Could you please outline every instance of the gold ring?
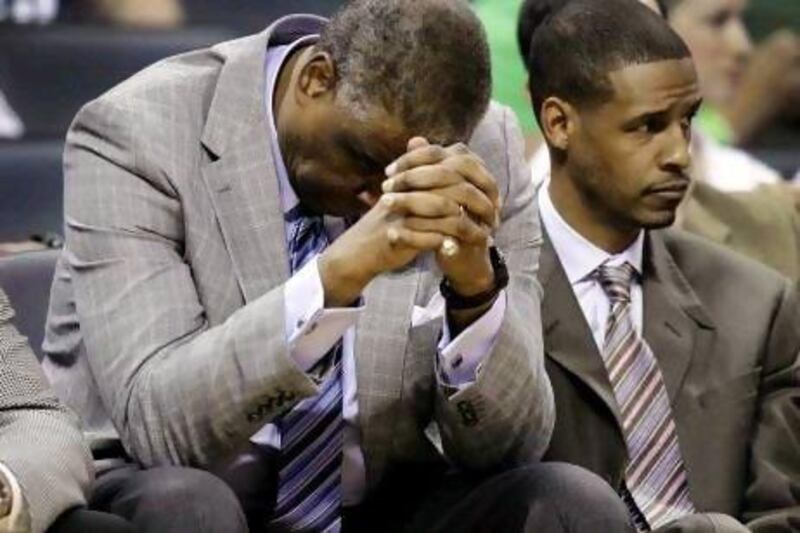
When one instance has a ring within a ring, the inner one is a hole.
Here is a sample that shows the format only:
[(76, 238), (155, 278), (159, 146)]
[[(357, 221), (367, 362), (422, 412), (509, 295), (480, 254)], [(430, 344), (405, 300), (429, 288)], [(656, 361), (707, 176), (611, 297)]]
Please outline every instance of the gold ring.
[(440, 248), (440, 252), (447, 257), (452, 257), (456, 255), (459, 250), (459, 246), (456, 240), (451, 237), (446, 237), (443, 242)]

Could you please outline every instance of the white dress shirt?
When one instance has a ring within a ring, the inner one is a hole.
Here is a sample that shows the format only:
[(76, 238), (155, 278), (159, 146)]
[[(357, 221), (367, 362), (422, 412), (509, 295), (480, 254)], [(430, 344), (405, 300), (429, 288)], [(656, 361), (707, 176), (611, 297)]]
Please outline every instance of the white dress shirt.
[[(342, 338), (343, 372), (342, 376), (344, 432), (342, 475), (343, 505), (352, 506), (363, 501), (366, 485), (364, 461), (357, 421), (358, 409), (354, 348), (355, 324), (364, 307), (324, 309), (324, 292), (315, 257), (294, 274), (284, 286), (285, 308), (285, 330), (290, 355), (302, 370), (308, 370)], [(481, 362), (490, 352), (502, 324), (506, 303), (506, 295), (504, 290), (489, 311), (451, 341), (447, 323), (444, 301), (438, 293), (425, 308), (415, 307), (412, 318), (412, 327), (431, 320), (442, 320), (443, 332), (438, 348), (439, 364), (448, 385), (459, 388), (465, 387), (474, 381)], [(313, 43), (318, 36), (306, 36), (288, 45), (273, 47), (268, 50), (266, 64), (267, 94), (265, 99), (272, 153), (279, 182), (283, 212), (287, 213), (299, 202), (291, 186), (279, 146), (272, 109), (275, 87), (280, 69), (292, 51), (301, 46)], [(268, 424), (252, 437), (252, 442), (280, 449), (280, 433), (274, 425)], [(345, 230), (343, 221), (326, 218), (325, 225), (330, 243)], [(287, 226), (286, 235), (288, 244), (289, 230)]]
[(611, 302), (596, 277), (596, 269), (603, 264), (618, 266), (628, 262), (640, 275), (632, 282), (631, 291), (632, 318), (637, 332), (642, 335), (643, 313), (643, 301), (641, 284), (639, 280), (642, 270), (644, 231), (641, 231), (635, 241), (625, 250), (618, 254), (611, 254), (597, 247), (581, 235), (566, 222), (556, 209), (549, 195), (549, 178), (540, 186), (538, 194), (538, 202), (541, 219), (548, 236), (562, 265), (600, 352), (603, 350), (606, 324), (611, 306)]

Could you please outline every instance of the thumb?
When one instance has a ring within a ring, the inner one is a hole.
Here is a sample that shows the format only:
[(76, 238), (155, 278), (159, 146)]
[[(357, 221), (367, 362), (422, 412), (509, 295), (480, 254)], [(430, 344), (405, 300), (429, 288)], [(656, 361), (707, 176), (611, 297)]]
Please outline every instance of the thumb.
[(409, 152), (429, 145), (430, 144), (426, 138), (420, 136), (417, 136), (410, 138), (407, 144), (407, 151)]

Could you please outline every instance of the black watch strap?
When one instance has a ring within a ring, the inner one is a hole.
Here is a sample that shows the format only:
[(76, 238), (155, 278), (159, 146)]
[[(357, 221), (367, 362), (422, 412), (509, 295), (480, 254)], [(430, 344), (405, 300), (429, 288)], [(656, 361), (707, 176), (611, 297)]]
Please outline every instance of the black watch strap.
[(509, 276), (505, 261), (501, 253), (494, 245), (489, 248), (490, 261), (494, 272), (494, 286), (488, 290), (478, 294), (469, 296), (463, 296), (457, 293), (450, 285), (445, 277), (440, 284), (440, 291), (446, 302), (448, 308), (454, 310), (461, 310), (477, 308), (487, 304), (493, 300), (501, 290), (507, 286), (509, 280)]

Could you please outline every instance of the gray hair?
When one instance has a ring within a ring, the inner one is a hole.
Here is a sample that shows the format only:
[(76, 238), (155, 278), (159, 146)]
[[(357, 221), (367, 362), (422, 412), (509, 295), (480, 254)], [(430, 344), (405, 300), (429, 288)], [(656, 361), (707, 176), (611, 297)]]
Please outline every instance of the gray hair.
[(316, 47), (331, 54), (336, 68), (338, 101), (361, 117), (377, 104), (401, 120), (406, 127), (437, 142), (450, 142), (467, 139), (487, 109), (491, 91), (491, 77), (489, 51), (482, 25), (465, 0), (352, 0), (331, 19)]

